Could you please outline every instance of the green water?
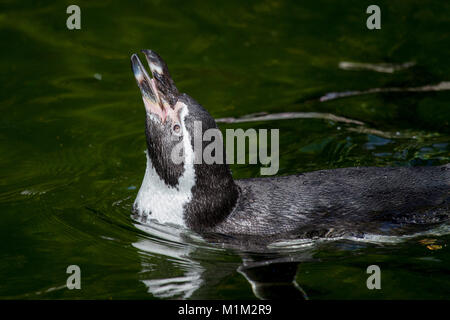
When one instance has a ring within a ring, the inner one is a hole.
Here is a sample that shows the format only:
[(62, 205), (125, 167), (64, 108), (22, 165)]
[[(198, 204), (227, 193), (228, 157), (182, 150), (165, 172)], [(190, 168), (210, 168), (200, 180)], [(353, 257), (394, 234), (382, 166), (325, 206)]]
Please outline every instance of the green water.
[[(66, 7), (73, 2), (51, 4), (47, 1), (1, 1), (0, 6), (1, 72), (0, 113), (0, 299), (61, 299), (256, 298), (249, 281), (237, 270), (242, 263), (241, 252), (207, 244), (193, 235), (179, 236), (180, 230), (157, 226), (145, 231), (130, 218), (130, 210), (145, 171), (144, 107), (130, 67), (129, 56), (143, 48), (154, 49), (165, 59), (180, 91), (188, 93), (206, 107), (215, 118), (238, 117), (257, 112), (323, 112), (359, 121), (364, 125), (313, 118), (230, 124), (221, 124), (220, 128), (280, 128), (280, 175), (330, 168), (354, 166), (408, 166), (445, 164), (450, 160), (450, 91), (392, 92), (367, 94), (321, 102), (319, 98), (330, 92), (361, 91), (377, 88), (415, 88), (450, 80), (450, 4), (443, 1), (376, 1), (382, 11), (382, 30), (369, 31), (366, 27), (368, 1), (349, 1), (345, 4), (334, 1), (261, 1), (244, 4), (240, 2), (157, 1), (76, 1), (81, 8), (81, 30), (66, 29)], [(295, 279), (309, 299), (441, 299), (450, 297), (450, 236), (443, 231), (398, 242), (376, 244), (344, 240), (280, 248), (280, 255), (292, 257), (299, 263)], [(384, 63), (400, 64), (414, 62), (413, 66), (391, 73), (368, 70), (345, 70), (337, 66), (344, 61), (375, 64)], [(382, 272), (382, 290), (368, 290), (366, 267), (379, 264)], [(81, 290), (68, 290), (65, 286), (69, 264), (81, 267)], [(232, 165), (234, 178), (258, 177), (260, 165)]]

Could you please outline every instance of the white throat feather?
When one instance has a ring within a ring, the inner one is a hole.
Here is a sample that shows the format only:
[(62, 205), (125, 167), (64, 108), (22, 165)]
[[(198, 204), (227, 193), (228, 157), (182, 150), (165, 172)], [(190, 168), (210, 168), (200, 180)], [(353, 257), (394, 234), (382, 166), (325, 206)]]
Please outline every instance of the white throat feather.
[(195, 184), (194, 153), (191, 143), (191, 137), (185, 126), (185, 118), (189, 112), (186, 104), (180, 114), (183, 137), (184, 162), (183, 173), (179, 179), (178, 184), (174, 187), (167, 185), (163, 179), (157, 174), (146, 149), (147, 163), (146, 170), (144, 178), (136, 199), (134, 203), (134, 207), (137, 213), (141, 216), (146, 216), (150, 219), (154, 219), (161, 223), (169, 223), (186, 227), (184, 216), (184, 207), (189, 203), (192, 198), (192, 189)]

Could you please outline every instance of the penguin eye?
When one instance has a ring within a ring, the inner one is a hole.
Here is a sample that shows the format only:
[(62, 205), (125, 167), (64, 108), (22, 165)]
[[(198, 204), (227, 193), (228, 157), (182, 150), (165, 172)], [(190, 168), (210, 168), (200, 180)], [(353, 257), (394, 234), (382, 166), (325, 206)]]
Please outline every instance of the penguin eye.
[(175, 124), (173, 127), (173, 131), (176, 133), (179, 133), (181, 128), (180, 129), (180, 125), (179, 124)]

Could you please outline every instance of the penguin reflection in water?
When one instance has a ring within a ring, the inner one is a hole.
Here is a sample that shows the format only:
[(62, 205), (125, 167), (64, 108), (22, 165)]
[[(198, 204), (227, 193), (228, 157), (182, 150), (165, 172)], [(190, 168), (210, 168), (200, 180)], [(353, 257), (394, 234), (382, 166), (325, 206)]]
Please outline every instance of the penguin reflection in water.
[[(146, 114), (147, 165), (144, 178), (133, 207), (133, 212), (138, 218), (182, 226), (215, 241), (232, 243), (242, 247), (269, 244), (276, 241), (317, 237), (363, 237), (368, 234), (391, 235), (402, 235), (427, 230), (445, 222), (449, 219), (450, 189), (450, 165), (406, 168), (359, 167), (324, 170), (289, 176), (234, 180), (227, 163), (195, 163), (194, 158), (194, 122), (201, 122), (202, 134), (209, 129), (218, 128), (215, 120), (201, 105), (188, 95), (178, 91), (165, 63), (158, 54), (150, 50), (143, 50), (151, 71), (151, 78), (135, 53), (131, 56), (132, 69), (141, 92)], [(172, 150), (181, 145), (182, 160), (177, 163), (172, 160)], [(203, 141), (203, 149), (208, 143)]]
[[(298, 265), (302, 263), (315, 261), (312, 254), (316, 247), (306, 246), (299, 246), (295, 251), (291, 250), (284, 252), (283, 248), (266, 249), (262, 252), (256, 253), (237, 251), (242, 260), (227, 259), (223, 260), (224, 255), (228, 256), (226, 249), (219, 248), (215, 245), (207, 245), (193, 233), (173, 226), (156, 223), (148, 224), (136, 223), (135, 227), (152, 237), (140, 237), (133, 245), (138, 251), (141, 258), (142, 269), (139, 273), (141, 281), (147, 288), (149, 293), (157, 298), (170, 299), (206, 299), (223, 298), (223, 292), (209, 289), (220, 287), (238, 272), (247, 280), (250, 286), (237, 288), (241, 297), (251, 288), (254, 296), (260, 299), (291, 299), (301, 300), (308, 299), (307, 295), (296, 280)], [(155, 260), (155, 256), (164, 258)]]

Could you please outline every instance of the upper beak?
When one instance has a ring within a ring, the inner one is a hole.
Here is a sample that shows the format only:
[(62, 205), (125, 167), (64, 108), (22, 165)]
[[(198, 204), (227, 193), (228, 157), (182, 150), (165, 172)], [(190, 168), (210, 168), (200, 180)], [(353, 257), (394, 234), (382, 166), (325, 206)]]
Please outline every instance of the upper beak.
[(139, 57), (134, 53), (131, 57), (131, 66), (138, 85), (140, 89), (145, 106), (148, 112), (159, 115), (164, 123), (168, 111), (169, 113), (169, 108), (173, 108), (178, 99), (179, 93), (169, 73), (167, 66), (158, 54), (150, 50), (142, 50), (149, 65), (153, 78), (150, 77), (140, 61)]

